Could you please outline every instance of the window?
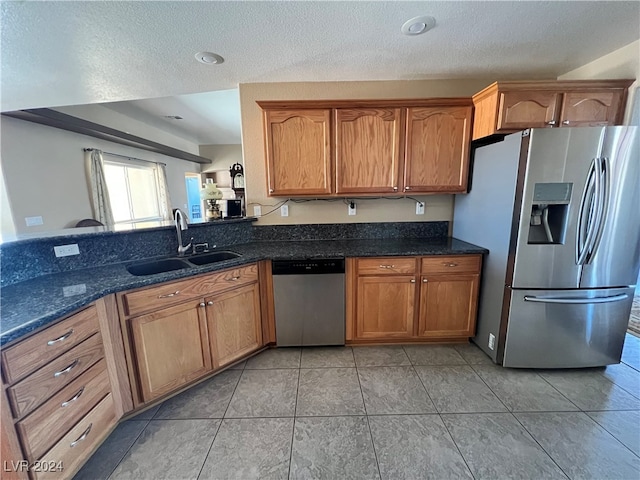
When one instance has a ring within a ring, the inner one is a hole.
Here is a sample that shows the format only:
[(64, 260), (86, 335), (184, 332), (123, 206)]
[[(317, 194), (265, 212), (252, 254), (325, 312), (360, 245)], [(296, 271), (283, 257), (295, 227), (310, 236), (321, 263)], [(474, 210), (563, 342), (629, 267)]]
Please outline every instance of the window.
[(155, 164), (140, 163), (130, 160), (126, 162), (117, 162), (109, 160), (104, 160), (104, 168), (115, 225), (152, 221), (160, 221), (164, 219), (161, 205), (159, 200), (160, 196), (158, 192), (158, 182)]

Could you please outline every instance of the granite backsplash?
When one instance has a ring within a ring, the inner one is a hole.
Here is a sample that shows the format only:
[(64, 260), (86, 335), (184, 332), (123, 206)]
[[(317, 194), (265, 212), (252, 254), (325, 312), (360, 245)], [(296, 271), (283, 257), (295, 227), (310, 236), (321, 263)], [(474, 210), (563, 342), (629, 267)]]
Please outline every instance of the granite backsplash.
[[(168, 256), (176, 253), (177, 241), (174, 227), (162, 227), (154, 229), (125, 232), (104, 232), (23, 240), (0, 245), (0, 286), (6, 286), (44, 275), (153, 257)], [(246, 219), (193, 225), (182, 235), (185, 244), (192, 236), (196, 243), (208, 242), (210, 246), (224, 247), (252, 242), (324, 240), (440, 238), (448, 235), (448, 221), (422, 222), (399, 222), (332, 224), (313, 224), (253, 226), (254, 217)], [(54, 256), (53, 246), (77, 243), (80, 251), (79, 255), (58, 258)]]

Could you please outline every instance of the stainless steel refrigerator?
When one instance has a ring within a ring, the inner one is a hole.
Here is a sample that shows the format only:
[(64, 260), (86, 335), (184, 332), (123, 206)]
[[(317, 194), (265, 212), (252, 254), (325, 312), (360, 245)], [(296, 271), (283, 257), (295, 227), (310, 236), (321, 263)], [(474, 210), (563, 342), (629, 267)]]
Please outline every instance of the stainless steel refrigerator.
[(456, 196), (452, 236), (489, 248), (490, 252), (484, 262), (477, 331), (473, 341), (497, 363), (507, 367), (540, 368), (561, 368), (601, 366), (620, 362), (640, 261), (640, 133), (637, 127), (589, 127), (576, 128), (533, 129), (507, 136), (500, 142), (476, 148), (474, 152), (470, 193)]

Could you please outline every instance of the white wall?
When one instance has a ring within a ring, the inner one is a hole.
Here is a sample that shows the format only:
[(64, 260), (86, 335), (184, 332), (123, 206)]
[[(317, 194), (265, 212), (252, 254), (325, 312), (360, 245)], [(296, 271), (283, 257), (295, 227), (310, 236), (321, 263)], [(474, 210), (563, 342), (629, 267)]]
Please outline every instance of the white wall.
[[(167, 164), (169, 191), (173, 206), (183, 208), (186, 203), (185, 172), (200, 173), (200, 164), (185, 161), (63, 130), (3, 116), (0, 120), (0, 129), (2, 133), (1, 153), (2, 171), (17, 235), (51, 231), (71, 227), (80, 219), (93, 217), (86, 180), (83, 148), (92, 147), (105, 151)], [(26, 228), (26, 216), (43, 216), (44, 225)], [(188, 145), (190, 152), (198, 154), (197, 145)]]
[(637, 94), (636, 90), (640, 85), (638, 79), (640, 79), (640, 39), (628, 45), (601, 57), (585, 65), (564, 74), (558, 77), (559, 80), (618, 79), (636, 79), (629, 89), (629, 94), (625, 116), (625, 124), (628, 124), (632, 114), (632, 107), (635, 93)]
[(236, 163), (243, 164), (242, 144), (221, 144), (219, 145), (200, 145), (199, 151), (200, 156), (211, 159), (213, 164), (209, 165), (202, 165), (202, 173), (220, 170), (229, 170), (232, 165)]

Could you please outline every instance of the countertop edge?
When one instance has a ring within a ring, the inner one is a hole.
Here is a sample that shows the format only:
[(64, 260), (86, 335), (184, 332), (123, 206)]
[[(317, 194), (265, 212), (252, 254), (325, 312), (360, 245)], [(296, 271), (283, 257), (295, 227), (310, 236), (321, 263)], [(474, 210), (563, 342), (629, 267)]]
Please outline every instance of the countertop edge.
[[(89, 293), (81, 294), (61, 307), (52, 309), (30, 320), (20, 324), (0, 334), (0, 347), (5, 348), (27, 336), (63, 320), (93, 302), (108, 295), (178, 280), (267, 260), (292, 259), (297, 255), (289, 253), (275, 254), (262, 254), (250, 251), (275, 242), (254, 242), (247, 244), (232, 245), (224, 248), (243, 254), (240, 257), (211, 264), (145, 276), (133, 276), (126, 271), (126, 265), (136, 262), (126, 262), (97, 267), (103, 269), (112, 269), (113, 282), (105, 287), (95, 289)], [(427, 249), (413, 249), (391, 252), (362, 251), (355, 255), (343, 250), (337, 250), (322, 252), (315, 255), (306, 255), (307, 258), (343, 258), (356, 257), (401, 256), (457, 255), (488, 254), (489, 250), (451, 237), (447, 238), (458, 243), (458, 248), (437, 247), (425, 253), (418, 253)], [(59, 273), (37, 278), (46, 280), (46, 277), (60, 277)], [(74, 273), (87, 273), (95, 268), (87, 268)], [(297, 244), (301, 242), (278, 242), (284, 248), (288, 243)], [(2, 289), (15, 288), (17, 284)], [(324, 242), (311, 240), (307, 242)], [(34, 280), (29, 280), (22, 283), (27, 283)]]

